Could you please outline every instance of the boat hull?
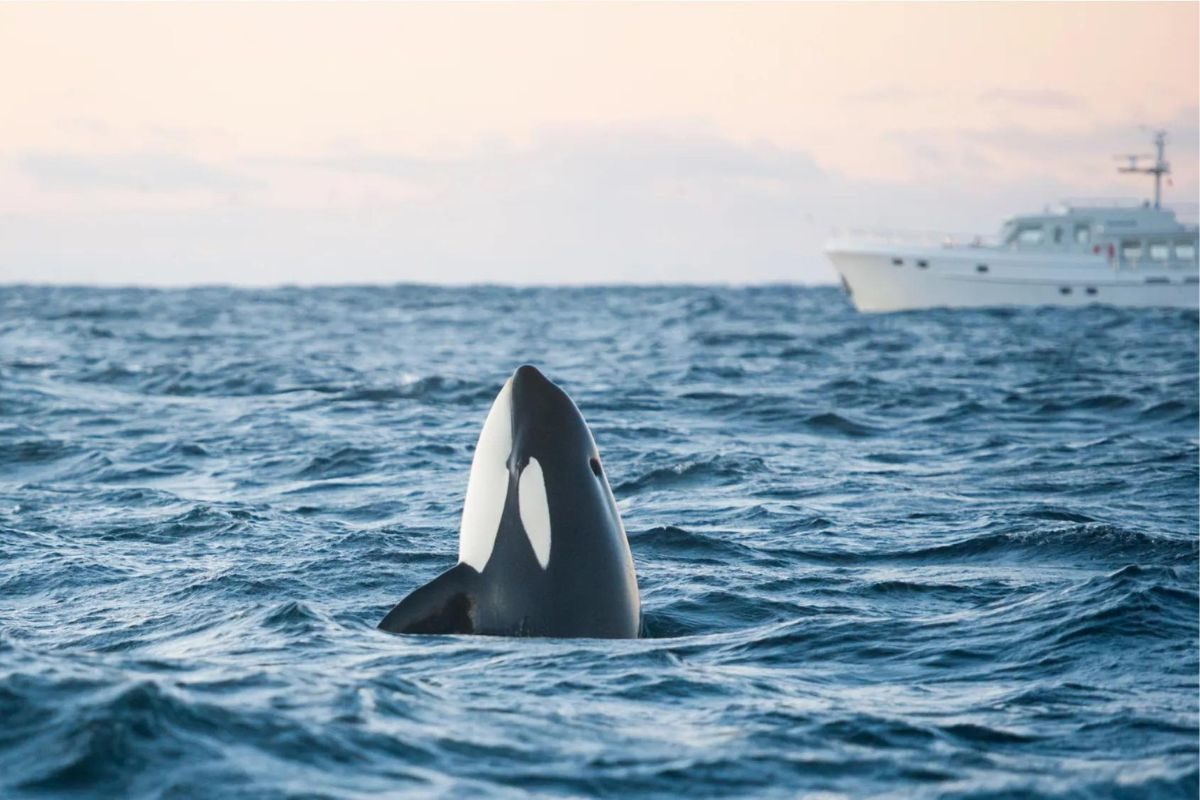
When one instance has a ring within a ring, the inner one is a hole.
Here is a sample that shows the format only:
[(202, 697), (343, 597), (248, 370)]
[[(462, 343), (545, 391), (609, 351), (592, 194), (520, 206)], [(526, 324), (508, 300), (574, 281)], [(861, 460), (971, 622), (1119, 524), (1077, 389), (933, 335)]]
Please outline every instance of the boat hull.
[(826, 250), (853, 302), (860, 312), (882, 312), (941, 307), (951, 308), (1042, 305), (1077, 306), (1096, 304), (1135, 307), (1166, 307), (1196, 309), (1200, 304), (1200, 285), (1195, 267), (1115, 268), (1102, 256), (1036, 257), (986, 248), (935, 248), (919, 249), (866, 246), (832, 245)]

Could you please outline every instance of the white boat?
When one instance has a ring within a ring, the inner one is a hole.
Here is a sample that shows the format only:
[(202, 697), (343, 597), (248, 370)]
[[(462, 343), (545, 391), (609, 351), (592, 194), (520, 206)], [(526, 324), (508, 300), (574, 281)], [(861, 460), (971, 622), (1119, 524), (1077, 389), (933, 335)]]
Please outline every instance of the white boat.
[(1197, 308), (1200, 303), (1200, 273), (1197, 260), (1197, 226), (1179, 223), (1173, 211), (1161, 207), (1161, 180), (1170, 170), (1164, 159), (1165, 131), (1156, 131), (1154, 164), (1143, 166), (1140, 160), (1152, 156), (1130, 156), (1121, 171), (1151, 174), (1155, 180), (1154, 201), (1132, 204), (1109, 201), (1068, 201), (1041, 214), (1018, 215), (1006, 222), (997, 238), (970, 237), (963, 241), (944, 235), (853, 233), (830, 240), (826, 250), (856, 308), (867, 313), (938, 307), (978, 307), (1016, 305), (1082, 305), (1100, 303), (1120, 306)]

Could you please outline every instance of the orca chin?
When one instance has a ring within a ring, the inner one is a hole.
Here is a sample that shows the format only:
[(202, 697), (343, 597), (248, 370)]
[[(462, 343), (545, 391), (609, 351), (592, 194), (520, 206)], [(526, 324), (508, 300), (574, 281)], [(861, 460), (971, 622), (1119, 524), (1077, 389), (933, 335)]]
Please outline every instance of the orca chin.
[(389, 612), (377, 627), (395, 633), (458, 634), (560, 637), (635, 638), (640, 630), (640, 598), (629, 544), (592, 435), (580, 412), (568, 395), (533, 366), (520, 366), (501, 388), (485, 420), (474, 454), (461, 521), (458, 563), (426, 585), (417, 588)]

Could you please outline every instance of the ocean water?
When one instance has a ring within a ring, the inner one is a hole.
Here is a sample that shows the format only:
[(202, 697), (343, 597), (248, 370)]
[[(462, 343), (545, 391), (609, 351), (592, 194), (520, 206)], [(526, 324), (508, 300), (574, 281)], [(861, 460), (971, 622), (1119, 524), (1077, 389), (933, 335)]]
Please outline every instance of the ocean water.
[[(0, 796), (205, 797), (549, 796), (768, 797), (1196, 797), (1198, 776), (1197, 314), (1089, 308), (857, 315), (838, 291), (823, 288), (459, 289), (405, 287), (173, 291), (0, 287)], [(393, 603), (455, 562), (458, 520), (474, 441), (499, 384), (521, 362), (535, 363), (571, 394), (591, 424), (627, 528), (641, 586), (647, 638), (623, 641), (394, 636), (373, 627)]]

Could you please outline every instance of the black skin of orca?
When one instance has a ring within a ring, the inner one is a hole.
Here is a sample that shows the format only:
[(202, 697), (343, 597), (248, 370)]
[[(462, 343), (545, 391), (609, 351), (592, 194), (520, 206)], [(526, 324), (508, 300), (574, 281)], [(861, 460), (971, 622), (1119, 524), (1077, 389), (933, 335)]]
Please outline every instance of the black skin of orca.
[[(515, 371), (511, 392), (513, 449), (508, 461), (508, 491), (493, 551), (482, 573), (461, 562), (406, 597), (385, 616), (378, 627), (389, 632), (402, 633), (559, 637), (634, 638), (640, 633), (640, 598), (628, 543), (614, 500), (586, 423), (570, 397), (528, 364)], [(542, 468), (551, 522), (551, 551), (546, 570), (539, 564), (522, 523), (518, 503), (518, 477), (532, 456)]]

